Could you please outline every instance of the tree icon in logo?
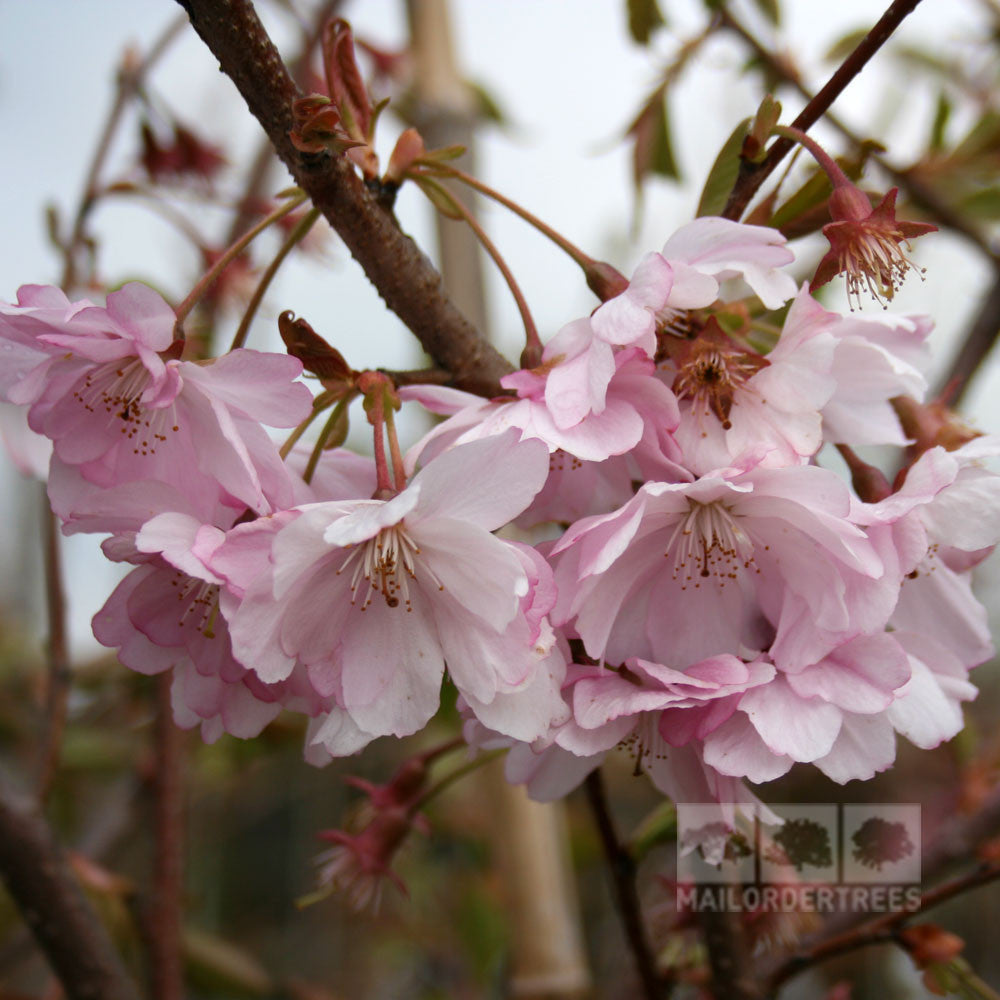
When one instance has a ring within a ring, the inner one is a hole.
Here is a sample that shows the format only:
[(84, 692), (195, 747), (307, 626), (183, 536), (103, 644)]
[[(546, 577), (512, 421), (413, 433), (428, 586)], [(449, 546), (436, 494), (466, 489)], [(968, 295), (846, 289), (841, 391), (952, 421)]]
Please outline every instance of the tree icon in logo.
[(891, 822), (879, 817), (870, 817), (856, 830), (851, 839), (855, 846), (852, 853), (855, 860), (865, 866), (880, 871), (885, 863), (896, 863), (912, 855), (915, 849), (903, 822)]
[(832, 863), (832, 850), (828, 829), (822, 824), (807, 818), (787, 819), (782, 826), (772, 837), (763, 854), (764, 859), (773, 864), (793, 867), (800, 873), (806, 865), (822, 868), (829, 867)]

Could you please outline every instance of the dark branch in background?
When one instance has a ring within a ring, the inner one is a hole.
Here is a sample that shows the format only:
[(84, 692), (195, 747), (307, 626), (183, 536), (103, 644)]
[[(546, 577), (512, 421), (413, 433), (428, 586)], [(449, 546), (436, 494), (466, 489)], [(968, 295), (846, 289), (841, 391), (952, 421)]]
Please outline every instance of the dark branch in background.
[(289, 132), (293, 124), (291, 106), (299, 94), (271, 40), (263, 29), (249, 0), (178, 0), (188, 13), (195, 30), (217, 58), (224, 73), (231, 78), (295, 180), (332, 225), (388, 305), (412, 331), (435, 362), (451, 372), (453, 385), (488, 396), (499, 393), (498, 379), (512, 367), (462, 315), (444, 293), (441, 277), (415, 243), (401, 231), (392, 215), (379, 206), (345, 158), (299, 153), (290, 142)]
[[(968, 219), (941, 199), (934, 190), (907, 170), (894, 167), (882, 154), (872, 151), (871, 156), (885, 173), (906, 193), (910, 201), (928, 214), (934, 221), (963, 236), (996, 265), (1000, 260), (983, 235)], [(754, 54), (770, 72), (798, 91), (807, 102), (814, 100), (814, 95), (804, 86), (792, 67), (766, 47), (724, 7), (719, 13), (720, 24), (737, 35), (753, 50)], [(838, 130), (851, 144), (860, 149), (866, 141), (832, 113), (827, 112), (824, 120)]]
[(182, 734), (174, 723), (171, 701), (172, 674), (168, 672), (156, 677), (154, 736), (155, 798), (155, 884), (149, 942), (151, 993), (153, 1000), (183, 1000), (183, 965), (181, 943), (183, 873), (183, 773)]
[(656, 1000), (666, 994), (666, 985), (658, 975), (654, 956), (644, 927), (636, 885), (635, 863), (631, 854), (618, 840), (609, 810), (600, 769), (590, 772), (584, 783), (585, 792), (599, 835), (613, 884), (615, 899), (623, 923), (627, 941), (634, 957), (646, 1000)]
[[(1000, 877), (1000, 864), (982, 865), (973, 871), (929, 890), (923, 894), (917, 912), (905, 911), (888, 914), (873, 921), (863, 922), (863, 914), (852, 912), (840, 914), (827, 921), (821, 932), (811, 938), (797, 954), (781, 958), (768, 969), (761, 968), (761, 979), (770, 981), (776, 986), (818, 961), (871, 944), (894, 940), (894, 932), (904, 921), (929, 908), (968, 890)], [(957, 864), (962, 864), (975, 857), (980, 845), (1000, 834), (1000, 790), (996, 790), (974, 813), (954, 817), (940, 829), (923, 852), (921, 859), (921, 873), (924, 881), (933, 881)]]
[(1000, 268), (998, 268), (992, 285), (985, 295), (978, 311), (939, 386), (938, 392), (946, 391), (954, 382), (954, 388), (948, 391), (947, 405), (957, 407), (968, 388), (974, 375), (989, 354), (1000, 334)]
[[(893, 33), (905, 17), (915, 9), (921, 0), (894, 0), (883, 16), (794, 120), (791, 126), (805, 132), (825, 114), (834, 101)], [(793, 147), (792, 141), (782, 136), (771, 146), (764, 160), (759, 164), (743, 163), (737, 180), (723, 213), (724, 218), (738, 220), (756, 191)]]
[(44, 486), (41, 495), (44, 542), (45, 588), (48, 631), (46, 654), (48, 671), (45, 704), (46, 727), (38, 783), (38, 799), (43, 805), (47, 799), (59, 766), (71, 676), (66, 629), (66, 606), (62, 575), (61, 542), (57, 517), (50, 509)]
[(700, 921), (711, 968), (713, 996), (727, 1000), (760, 1000), (762, 993), (756, 984), (741, 913), (735, 912), (715, 912), (707, 910), (699, 914)]
[(46, 955), (69, 1000), (139, 1000), (139, 995), (124, 968), (102, 924), (73, 876), (44, 819), (34, 808), (17, 800), (8, 788), (0, 786), (0, 871), (7, 889)]
[(887, 943), (903, 944), (898, 932), (908, 922), (931, 908), (974, 889), (1000, 879), (1000, 863), (985, 864), (969, 873), (923, 893), (916, 909), (891, 912), (844, 933), (828, 939), (808, 950), (792, 956), (771, 977), (772, 992), (788, 979), (818, 963), (874, 944)]
[(62, 248), (64, 256), (63, 272), (60, 285), (68, 294), (79, 282), (77, 256), (87, 246), (86, 223), (100, 191), (98, 182), (113, 140), (129, 102), (139, 93), (146, 75), (166, 51), (184, 27), (183, 17), (171, 23), (140, 61), (134, 62), (127, 56), (118, 74), (115, 97), (93, 155), (84, 184), (83, 194), (76, 212), (71, 232)]

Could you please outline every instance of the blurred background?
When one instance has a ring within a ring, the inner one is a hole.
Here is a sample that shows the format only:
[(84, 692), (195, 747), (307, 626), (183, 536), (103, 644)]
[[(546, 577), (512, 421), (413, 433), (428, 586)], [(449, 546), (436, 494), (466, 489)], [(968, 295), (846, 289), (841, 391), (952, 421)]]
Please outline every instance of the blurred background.
[[(377, 140), (384, 163), (400, 131), (415, 120), (468, 141), (478, 177), (535, 213), (590, 254), (626, 272), (695, 213), (706, 176), (727, 137), (770, 91), (782, 101), (789, 122), (806, 101), (792, 80), (813, 94), (880, 11), (867, 0), (823, 4), (810, 0), (659, 0), (664, 23), (646, 33), (626, 0), (411, 0), (346, 0), (325, 6), (352, 23), (373, 93), (391, 98)], [(564, 812), (539, 822), (563, 831), (570, 876), (548, 885), (567, 937), (563, 985), (533, 986), (519, 971), (526, 948), (518, 923), (516, 826), (535, 823), (489, 769), (434, 800), (431, 835), (411, 837), (397, 867), (409, 887), (409, 899), (387, 885), (379, 912), (357, 915), (337, 896), (299, 910), (294, 902), (315, 888), (316, 831), (341, 825), (360, 797), (341, 781), (346, 773), (384, 782), (407, 753), (447, 736), (454, 721), (445, 709), (436, 731), (409, 746), (375, 744), (363, 757), (316, 770), (302, 763), (299, 726), (280, 720), (255, 741), (202, 745), (196, 733), (183, 737), (186, 812), (185, 939), (191, 997), (401, 998), (536, 996), (631, 997), (631, 969), (585, 803), (571, 798)], [(264, 159), (260, 132), (231, 84), (170, 0), (0, 0), (1, 298), (13, 302), (19, 284), (61, 282), (64, 253), (123, 65), (132, 66), (162, 41), (163, 50), (123, 109), (96, 182), (101, 196), (87, 217), (86, 271), (71, 298), (139, 278), (179, 302), (204, 270), (206, 255), (223, 248), (250, 195), (265, 203), (289, 182), (283, 168)], [(849, 131), (882, 144), (885, 160), (929, 187), (978, 239), (946, 227), (915, 249), (926, 280), (911, 275), (892, 308), (934, 316), (932, 386), (939, 386), (997, 278), (983, 245), (994, 245), (1000, 204), (1000, 7), (992, 0), (925, 1), (833, 108)], [(127, 673), (93, 641), (88, 623), (118, 579), (91, 537), (77, 536), (63, 543), (73, 681), (63, 751), (49, 810), (131, 963), (141, 971), (143, 915), (152, 861), (153, 681)], [(0, 475), (6, 530), (0, 533), (0, 659), (3, 768), (16, 778), (33, 772), (44, 715), (45, 641), (42, 487), (5, 460)], [(419, 367), (420, 347), (382, 302), (335, 235), (317, 226), (308, 248), (283, 266), (252, 328), (248, 347), (281, 350), (275, 317), (291, 307), (335, 345), (353, 367)], [(901, 747), (899, 767), (874, 781), (841, 789), (805, 768), (762, 790), (773, 801), (920, 801), (929, 832), (959, 808), (974, 809), (995, 779), (997, 684), (991, 664), (975, 675), (982, 691), (963, 736), (930, 754)], [(479, 217), (520, 281), (544, 339), (596, 304), (573, 263), (523, 222), (497, 205), (478, 203)], [(881, 947), (793, 982), (787, 996), (819, 996), (840, 977), (857, 981), (854, 996), (929, 996), (905, 955)], [(698, 963), (695, 938), (672, 936), (671, 847), (644, 842), (640, 885), (655, 940), (683, 963)], [(53, 996), (51, 982), (9, 902), (0, 903), (0, 996)], [(967, 957), (984, 981), (1000, 986), (1000, 957), (987, 945), (1000, 910), (998, 894), (980, 889), (939, 919), (968, 940)], [(497, 271), (485, 262), (483, 296), (463, 303), (514, 361), (523, 338), (517, 311)], [(279, 245), (264, 238), (251, 260), (221, 284), (204, 323), (218, 346), (229, 342), (258, 269)], [(316, 3), (259, 0), (260, 16), (289, 64), (300, 59), (317, 16)], [(627, 835), (658, 805), (656, 796), (623, 759), (608, 778), (619, 827)], [(1000, 427), (1000, 367), (987, 360), (970, 383), (961, 407), (974, 427)], [(433, 210), (411, 184), (396, 203), (401, 225), (438, 261), (440, 232)], [(185, 171), (170, 165), (180, 128), (195, 138), (200, 167)], [(811, 132), (834, 152), (858, 161), (859, 148), (823, 121)], [(823, 254), (822, 236), (795, 243), (803, 277)], [(865, 186), (884, 191), (894, 182), (869, 158)], [(996, 610), (996, 566), (982, 571), (982, 598)], [(823, 299), (830, 308), (847, 310), (843, 284), (835, 281)], [(412, 27), (424, 23), (432, 38), (424, 52), (410, 48)], [(786, 185), (791, 192), (808, 178), (809, 164), (800, 159)], [(804, 928), (767, 928), (760, 947)], [(320, 67), (315, 56), (300, 66), (304, 88)], [(364, 450), (367, 437), (359, 423), (349, 441)], [(706, 30), (719, 7), (732, 22)], [(909, 204), (900, 215), (940, 220)], [(404, 431), (412, 442), (424, 426), (414, 418)]]

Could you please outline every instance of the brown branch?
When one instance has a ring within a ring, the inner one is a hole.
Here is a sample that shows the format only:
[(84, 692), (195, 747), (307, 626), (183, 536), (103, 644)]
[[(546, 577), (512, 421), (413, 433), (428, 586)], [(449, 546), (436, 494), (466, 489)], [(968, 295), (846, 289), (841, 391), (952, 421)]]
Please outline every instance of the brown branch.
[(948, 405), (957, 406), (967, 390), (973, 377), (989, 354), (1000, 334), (1000, 271), (999, 269), (992, 285), (986, 293), (974, 318), (960, 346), (939, 385), (939, 393), (954, 383), (954, 389), (949, 392)]
[[(925, 880), (933, 880), (953, 866), (975, 856), (980, 844), (1000, 833), (1000, 787), (992, 793), (975, 813), (955, 816), (939, 830), (923, 852), (921, 860), (921, 872)], [(848, 941), (862, 926), (872, 933), (871, 922), (863, 923), (863, 916), (853, 911), (831, 917), (819, 934), (813, 936), (814, 945), (800, 952), (798, 957), (782, 958), (768, 969), (762, 969), (762, 978), (775, 980), (779, 976), (785, 978), (799, 972), (801, 956), (826, 948), (831, 941)], [(948, 888), (962, 885), (964, 879), (978, 877), (982, 870), (978, 869), (971, 874), (928, 891), (921, 899), (920, 910), (925, 909), (955, 894)], [(872, 935), (865, 943), (876, 943)], [(892, 940), (892, 934), (886, 933), (885, 940)], [(907, 916), (912, 916), (912, 912), (904, 911)]]
[[(1000, 263), (1000, 259), (987, 241), (982, 232), (972, 225), (966, 217), (942, 200), (934, 190), (908, 170), (896, 168), (879, 152), (871, 152), (871, 157), (899, 188), (905, 191), (910, 200), (943, 226), (963, 236), (995, 264)], [(785, 60), (777, 56), (724, 7), (719, 13), (720, 24), (738, 36), (753, 50), (754, 54), (767, 68), (769, 72), (797, 90), (808, 103), (815, 97), (804, 85), (796, 72)], [(824, 118), (852, 144), (859, 149), (865, 146), (866, 140), (830, 111)]]
[(713, 996), (727, 1000), (760, 1000), (761, 992), (754, 980), (754, 975), (741, 914), (734, 912), (704, 910), (699, 915), (711, 969)]
[(615, 898), (623, 924), (628, 944), (633, 954), (646, 1000), (654, 1000), (666, 994), (665, 983), (658, 974), (654, 956), (644, 927), (636, 883), (635, 862), (630, 852), (619, 842), (610, 813), (599, 767), (589, 774), (584, 783), (585, 792), (599, 835), (613, 884)]
[[(800, 113), (792, 123), (793, 127), (805, 132), (825, 113), (840, 94), (894, 32), (904, 18), (914, 10), (921, 0), (894, 0), (883, 16)], [(761, 164), (741, 163), (740, 172), (723, 213), (724, 218), (738, 220), (755, 192), (793, 147), (794, 142), (782, 136), (770, 148)]]
[(149, 943), (151, 991), (153, 1000), (180, 1000), (183, 996), (183, 971), (181, 941), (183, 864), (182, 859), (183, 821), (182, 745), (180, 732), (174, 724), (171, 703), (171, 671), (156, 677), (156, 711), (154, 727), (155, 751), (155, 839), (156, 843), (155, 888), (151, 917), (152, 925)]
[(138, 1000), (138, 994), (102, 924), (71, 873), (64, 857), (43, 817), (35, 808), (17, 800), (11, 791), (0, 787), (0, 874), (10, 894), (52, 966), (70, 1000)]
[(51, 512), (44, 489), (41, 496), (44, 533), (46, 610), (48, 626), (47, 654), (46, 729), (38, 782), (38, 799), (43, 805), (47, 799), (58, 769), (67, 712), (67, 704), (71, 675), (66, 629), (66, 605), (63, 583), (58, 518)]
[(305, 191), (338, 233), (386, 303), (412, 331), (435, 361), (452, 372), (454, 385), (486, 395), (497, 394), (499, 377), (511, 370), (509, 362), (493, 349), (444, 294), (441, 278), (428, 259), (367, 190), (346, 158), (321, 154), (301, 154), (288, 138), (293, 124), (291, 105), (299, 94), (276, 49), (260, 23), (250, 0), (178, 0), (188, 13), (195, 30), (217, 58), (224, 73), (231, 78), (298, 185)]
[(906, 923), (928, 910), (968, 891), (1000, 879), (1000, 862), (981, 866), (973, 871), (923, 893), (915, 909), (888, 913), (862, 925), (828, 939), (808, 950), (792, 956), (770, 978), (772, 993), (786, 980), (820, 962), (875, 944), (892, 942), (902, 944), (897, 933)]

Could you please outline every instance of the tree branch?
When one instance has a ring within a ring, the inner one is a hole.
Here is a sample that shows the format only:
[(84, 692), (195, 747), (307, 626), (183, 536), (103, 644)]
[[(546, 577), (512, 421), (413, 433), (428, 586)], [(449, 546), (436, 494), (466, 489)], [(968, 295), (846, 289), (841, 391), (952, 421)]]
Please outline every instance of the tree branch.
[(4, 786), (0, 791), (0, 873), (8, 890), (59, 978), (69, 1000), (138, 1000), (138, 994), (104, 928), (73, 876), (43, 817), (36, 809), (16, 800), (11, 791)]
[[(825, 113), (839, 95), (894, 32), (901, 22), (919, 4), (921, 0), (894, 0), (882, 17), (796, 118), (792, 123), (793, 127), (805, 132)], [(756, 191), (793, 147), (792, 140), (782, 137), (771, 146), (764, 160), (759, 164), (741, 163), (740, 172), (723, 213), (723, 217), (738, 220)]]
[(249, 0), (178, 0), (188, 13), (195, 30), (217, 58), (224, 73), (231, 78), (298, 185), (304, 190), (338, 233), (386, 303), (412, 331), (435, 361), (452, 373), (453, 385), (488, 396), (499, 393), (498, 379), (512, 368), (486, 341), (445, 295), (441, 277), (415, 243), (401, 231), (392, 215), (381, 208), (345, 158), (321, 154), (301, 154), (288, 139), (293, 125), (291, 103), (300, 95)]
[(874, 944), (891, 942), (900, 943), (897, 934), (902, 926), (927, 910), (966, 892), (1000, 879), (1000, 864), (994, 863), (981, 866), (969, 873), (925, 892), (915, 909), (888, 913), (851, 930), (827, 939), (808, 950), (792, 956), (771, 977), (771, 992), (775, 991), (787, 979), (822, 961)]
[(174, 723), (171, 702), (172, 672), (156, 676), (156, 713), (154, 722), (155, 760), (155, 836), (156, 846), (154, 899), (151, 916), (152, 932), (150, 939), (150, 974), (153, 1000), (181, 1000), (184, 994), (182, 951), (181, 947), (183, 868), (183, 751), (180, 731)]
[(629, 851), (619, 843), (609, 811), (599, 767), (588, 775), (584, 783), (587, 799), (598, 830), (614, 888), (615, 899), (623, 922), (627, 940), (634, 957), (643, 988), (643, 996), (649, 1000), (655, 1000), (665, 994), (665, 985), (657, 973), (655, 959), (644, 928), (635, 879), (635, 862)]
[(960, 346), (940, 383), (938, 391), (942, 392), (954, 383), (954, 388), (949, 391), (948, 406), (957, 406), (967, 390), (973, 377), (991, 351), (1000, 333), (1000, 270), (998, 270), (993, 283), (984, 296), (977, 312)]
[[(909, 170), (895, 167), (883, 154), (872, 152), (871, 157), (896, 185), (906, 193), (910, 200), (943, 226), (963, 236), (985, 256), (998, 265), (1000, 260), (981, 231), (964, 216), (940, 198), (936, 191)], [(767, 67), (768, 71), (796, 89), (808, 103), (815, 97), (804, 85), (792, 66), (785, 60), (775, 55), (725, 7), (719, 12), (720, 24), (738, 36), (752, 49), (755, 56)], [(866, 141), (833, 113), (826, 113), (825, 120), (844, 136), (854, 147), (861, 148)]]

